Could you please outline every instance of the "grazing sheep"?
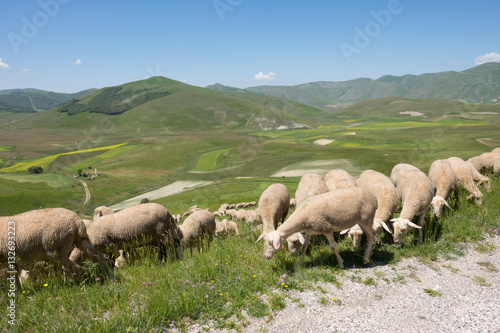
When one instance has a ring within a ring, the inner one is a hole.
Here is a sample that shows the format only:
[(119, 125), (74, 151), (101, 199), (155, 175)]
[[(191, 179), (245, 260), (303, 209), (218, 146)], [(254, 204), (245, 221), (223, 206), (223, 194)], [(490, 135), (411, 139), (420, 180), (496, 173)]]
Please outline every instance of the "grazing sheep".
[(94, 209), (94, 220), (95, 220), (102, 216), (114, 214), (117, 210), (109, 208), (105, 206), (100, 206)]
[(346, 171), (342, 169), (335, 169), (328, 172), (323, 179), (327, 187), (330, 192), (339, 189), (343, 189), (352, 187), (356, 187), (357, 185), (356, 179), (352, 176)]
[(461, 186), (471, 194), (466, 198), (469, 199), (473, 198), (478, 206), (482, 206), (482, 198), (484, 197), (474, 182), (473, 178), (474, 180), (472, 169), (468, 163), (458, 157), (452, 157), (447, 159), (455, 173), (457, 185)]
[(210, 244), (216, 231), (216, 225), (213, 214), (205, 210), (197, 210), (185, 220), (183, 224), (179, 226), (183, 237), (182, 242), (184, 248), (189, 246), (191, 257), (193, 253), (193, 246), (196, 245), (200, 254), (203, 246), (203, 239), (208, 239), (208, 249), (210, 249)]
[(277, 229), (269, 233), (264, 236), (264, 243), (263, 256), (267, 259), (272, 258), (274, 254), (281, 246), (284, 240), (293, 234), (301, 232), (306, 234), (299, 264), (303, 262), (304, 257), (311, 235), (323, 234), (328, 239), (329, 243), (337, 258), (339, 267), (343, 269), (343, 261), (336, 248), (336, 243), (334, 239), (333, 232), (344, 230), (353, 227), (357, 223), (367, 236), (368, 240), (368, 245), (364, 255), (364, 263), (368, 262), (370, 258), (373, 242), (375, 238), (375, 232), (372, 227), (375, 214), (378, 205), (375, 197), (370, 191), (363, 188), (353, 187), (354, 188), (343, 189), (318, 195), (311, 197), (301, 204), (289, 218)]
[(120, 268), (126, 267), (127, 265), (127, 263), (124, 257), (123, 253), (123, 249), (119, 249), (119, 257), (115, 259), (115, 267)]
[(500, 154), (491, 152), (489, 153), (484, 153), (478, 156), (470, 158), (468, 161), (472, 163), (480, 173), (485, 172), (493, 172), (496, 174), (500, 174)]
[(173, 217), (175, 223), (177, 224), (180, 223), (181, 219), (181, 215), (180, 214), (176, 214), (171, 216)]
[(276, 230), (277, 227), (280, 220), (283, 222), (288, 214), (290, 198), (288, 191), (285, 185), (276, 183), (269, 186), (261, 195), (258, 205), (259, 214), (263, 222), (263, 231), (262, 235), (264, 235), (271, 231)]
[(491, 185), (489, 177), (483, 175), (479, 173), (475, 166), (471, 163), (471, 162), (467, 161), (466, 162), (469, 166), (472, 172), (472, 176), (475, 183), (476, 181), (476, 185), (484, 185), (484, 186), (488, 192), (491, 192)]
[[(159, 248), (158, 260), (163, 260), (166, 256), (166, 250), (170, 245), (174, 245), (177, 257), (182, 259), (182, 254), (181, 243), (182, 235), (173, 218), (166, 208), (159, 204), (153, 203), (145, 203), (126, 208), (116, 213), (99, 217), (89, 226), (87, 232), (92, 243), (98, 250), (104, 252), (106, 251), (116, 257), (119, 248), (136, 247), (152, 244), (157, 244)], [(77, 261), (82, 261), (82, 255), (76, 248), (70, 257)]]
[(456, 178), (455, 173), (449, 161), (445, 159), (440, 159), (442, 160), (437, 160), (432, 163), (429, 170), (429, 176), (428, 176), (432, 183), (433, 187), (435, 191), (435, 195), (432, 199), (431, 204), (433, 207), (434, 214), (436, 217), (440, 217), (444, 206), (446, 206), (451, 209), (451, 208), (447, 202), (448, 198), (454, 190), (456, 185)]
[[(104, 259), (96, 250), (90, 241), (84, 223), (76, 213), (63, 208), (50, 208), (31, 211), (16, 215), (0, 217), (0, 263), (7, 263), (13, 256), (20, 265), (38, 261), (51, 261), (61, 265), (68, 269), (80, 268), (70, 258), (70, 253), (75, 247), (84, 252), (88, 253), (94, 262), (99, 262), (109, 276), (115, 279)], [(11, 245), (10, 241), (15, 242), (15, 246)], [(19, 287), (19, 281), (15, 281)], [(18, 269), (10, 269), (18, 271)]]
[(233, 233), (238, 236), (240, 235), (239, 227), (238, 227), (237, 223), (233, 221), (229, 221), (225, 219), (220, 222), (218, 221), (215, 222), (216, 224), (215, 236), (224, 235), (228, 235), (229, 233)]
[(404, 163), (400, 163), (396, 165), (395, 165), (392, 170), (391, 172), (390, 179), (394, 185), (395, 186), (397, 186), (397, 183), (399, 179), (400, 174), (401, 174), (406, 171), (413, 170), (421, 170), (416, 167), (410, 164)]
[[(403, 207), (399, 218), (392, 219), (394, 230), (394, 242), (400, 244), (404, 237), (411, 227), (419, 229), (419, 243), (422, 243), (422, 230), (421, 230), (425, 215), (429, 208), (434, 195), (434, 191), (432, 183), (428, 177), (424, 173), (419, 170), (411, 169), (407, 169), (404, 171), (400, 171), (398, 177), (396, 189), (399, 197), (401, 198)], [(417, 225), (410, 221), (416, 216), (421, 216)]]
[(362, 229), (360, 228), (358, 224), (357, 224), (352, 227), (348, 229), (343, 230), (339, 233), (342, 235), (346, 233), (347, 233), (349, 238), (353, 241), (353, 245), (355, 248), (359, 248), (361, 244), (361, 240), (363, 233)]
[(290, 208), (292, 208), (296, 207), (296, 200), (295, 198), (291, 198), (290, 201)]
[(253, 210), (248, 210), (244, 212), (243, 218), (246, 223), (253, 224), (257, 224), (260, 220), (260, 216), (257, 208)]
[(500, 148), (496, 148), (491, 151), (493, 153), (500, 154)]
[[(373, 223), (373, 229), (375, 230), (376, 238), (382, 233), (384, 229), (390, 233), (392, 233), (386, 223), (392, 216), (396, 209), (399, 203), (399, 198), (395, 187), (389, 178), (382, 173), (372, 170), (365, 170), (359, 177), (357, 181), (358, 186), (369, 190), (377, 199), (378, 206)], [(354, 247), (358, 247), (361, 241), (361, 237), (363, 233), (362, 229), (358, 226), (348, 231), (349, 238), (352, 238)]]
[(300, 207), (300, 204), (310, 197), (320, 194), (328, 192), (328, 188), (322, 178), (318, 174), (314, 174), (306, 174), (302, 176), (299, 182), (295, 195), (296, 203), (296, 207)]
[(246, 208), (253, 207), (257, 205), (257, 202), (255, 201), (251, 201), (253, 202), (249, 202), (245, 203), (244, 208)]

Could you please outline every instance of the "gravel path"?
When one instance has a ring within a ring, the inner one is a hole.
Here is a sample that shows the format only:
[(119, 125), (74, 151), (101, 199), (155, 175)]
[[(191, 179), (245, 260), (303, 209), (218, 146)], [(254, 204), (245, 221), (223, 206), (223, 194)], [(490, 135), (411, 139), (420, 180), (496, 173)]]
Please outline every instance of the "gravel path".
[[(487, 237), (485, 244), (495, 245), (487, 251), (477, 251), (470, 247), (462, 249), (465, 255), (454, 259), (443, 259), (426, 263), (416, 259), (404, 259), (396, 265), (388, 265), (365, 269), (346, 269), (340, 280), (342, 284), (341, 289), (332, 284), (320, 284), (318, 290), (301, 292), (295, 291), (290, 292), (286, 308), (277, 312), (272, 320), (251, 318), (242, 332), (315, 332), (447, 332), (500, 332), (500, 237)], [(204, 332), (203, 327), (195, 325), (187, 331), (191, 332)], [(213, 327), (204, 327), (211, 332), (217, 332)]]

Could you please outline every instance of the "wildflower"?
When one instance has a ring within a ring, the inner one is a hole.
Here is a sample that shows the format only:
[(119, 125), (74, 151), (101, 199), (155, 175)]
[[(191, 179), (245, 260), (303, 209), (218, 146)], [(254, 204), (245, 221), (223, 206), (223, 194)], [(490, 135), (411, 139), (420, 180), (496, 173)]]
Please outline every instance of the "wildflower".
[(283, 278), (286, 278), (287, 276), (287, 274), (284, 274), (279, 277)]
[(221, 296), (223, 296), (223, 293), (220, 293)]
[(208, 293), (207, 295), (206, 293), (205, 298), (207, 298), (208, 300), (209, 296)]
[(145, 286), (146, 284), (146, 282), (143, 282), (142, 285)]
[(241, 278), (238, 276), (235, 278), (238, 280)]
[(99, 281), (100, 279), (98, 276), (95, 280), (95, 281)]
[(172, 320), (171, 324), (173, 325), (175, 322), (175, 320)]
[(254, 273), (253, 277), (255, 278), (256, 276)]
[(213, 279), (211, 282), (214, 283)]
[(42, 286), (46, 287), (48, 286), (48, 285), (47, 283)]
[(285, 288), (288, 288), (288, 285), (285, 285)]
[(212, 285), (210, 289), (212, 290), (216, 287), (213, 286)]
[(150, 282), (148, 282), (148, 285), (152, 285), (152, 283)]
[(57, 297), (54, 299), (58, 300), (61, 298)]
[(189, 280), (186, 280), (185, 283), (188, 284), (189, 282)]
[(282, 286), (285, 284), (282, 282), (281, 285)]
[(333, 301), (336, 301), (336, 297), (333, 297)]

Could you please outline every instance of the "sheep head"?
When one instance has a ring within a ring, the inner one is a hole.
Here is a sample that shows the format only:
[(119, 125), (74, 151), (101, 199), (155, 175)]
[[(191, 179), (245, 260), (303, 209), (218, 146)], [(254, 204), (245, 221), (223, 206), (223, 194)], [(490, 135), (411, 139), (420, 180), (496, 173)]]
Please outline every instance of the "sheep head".
[(384, 229), (391, 234), (392, 234), (392, 232), (385, 222), (383, 220), (376, 218), (374, 218), (373, 227), (377, 236), (382, 233)]
[(421, 226), (419, 226), (408, 219), (399, 218), (390, 219), (392, 223), (393, 221), (394, 233), (394, 242), (397, 244), (401, 244), (403, 239), (406, 235), (410, 229), (410, 227), (421, 229)]
[(264, 234), (261, 235), (256, 242), (263, 238), (264, 240), (264, 246), (263, 251), (262, 253), (265, 259), (271, 259), (274, 255), (277, 250), (281, 248), (283, 241), (283, 240), (279, 234), (276, 230), (274, 230), (264, 235)]
[(359, 248), (361, 243), (361, 240), (363, 233), (362, 229), (356, 223), (356, 225), (350, 228), (351, 229), (346, 229), (341, 231), (340, 234), (343, 234), (347, 233), (349, 238), (353, 240), (353, 245), (355, 248)]
[(471, 199), (473, 198), (477, 206), (481, 206), (482, 204), (482, 200), (484, 196), (478, 189), (477, 191), (475, 191), (468, 196), (467, 199)]
[(433, 207), (434, 215), (439, 218), (440, 217), (444, 206), (445, 206), (451, 209), (451, 208), (447, 202), (443, 197), (439, 196), (436, 196), (432, 199), (431, 204)]
[(117, 211), (117, 210), (109, 208), (105, 206), (100, 206), (94, 209), (94, 221), (98, 219), (100, 217), (106, 215), (110, 215)]
[(300, 233), (298, 232), (294, 234), (293, 234), (287, 238), (289, 253), (292, 255), (296, 254), (300, 249), (303, 244), (304, 244), (305, 240), (304, 236)]

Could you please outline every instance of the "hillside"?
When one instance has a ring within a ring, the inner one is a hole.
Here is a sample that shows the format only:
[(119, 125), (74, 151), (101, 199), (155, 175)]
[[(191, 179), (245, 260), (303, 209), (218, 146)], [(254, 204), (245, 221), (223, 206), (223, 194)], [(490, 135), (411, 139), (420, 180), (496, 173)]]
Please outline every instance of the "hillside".
[(70, 94), (66, 93), (59, 93), (35, 89), (11, 89), (7, 90), (0, 90), (0, 112), (25, 113), (34, 113), (34, 112), (47, 110), (58, 106), (72, 99), (80, 97), (92, 91), (94, 89), (90, 89), (75, 93)]
[[(367, 78), (361, 78), (353, 80), (338, 82), (319, 81), (293, 86), (259, 86), (246, 88), (245, 91), (284, 98), (309, 105), (318, 106), (333, 105), (344, 106), (365, 100), (393, 96), (421, 99), (431, 98), (455, 101), (461, 100), (471, 103), (497, 103), (500, 98), (500, 63), (486, 63), (461, 72), (450, 71), (437, 73), (430, 73), (419, 75), (409, 75), (397, 76), (385, 75), (375, 80)], [(230, 90), (226, 86), (224, 90)]]
[(218, 129), (251, 129), (264, 130), (311, 127), (321, 123), (320, 119), (328, 116), (325, 112), (317, 108), (273, 97), (244, 93), (222, 92), (193, 86), (163, 77), (153, 77), (148, 79), (124, 84), (119, 86), (103, 88), (67, 102), (52, 110), (17, 121), (14, 128), (59, 128), (63, 127), (90, 128), (105, 123), (118, 132), (143, 131), (165, 131), (169, 132), (186, 131), (202, 131)]

